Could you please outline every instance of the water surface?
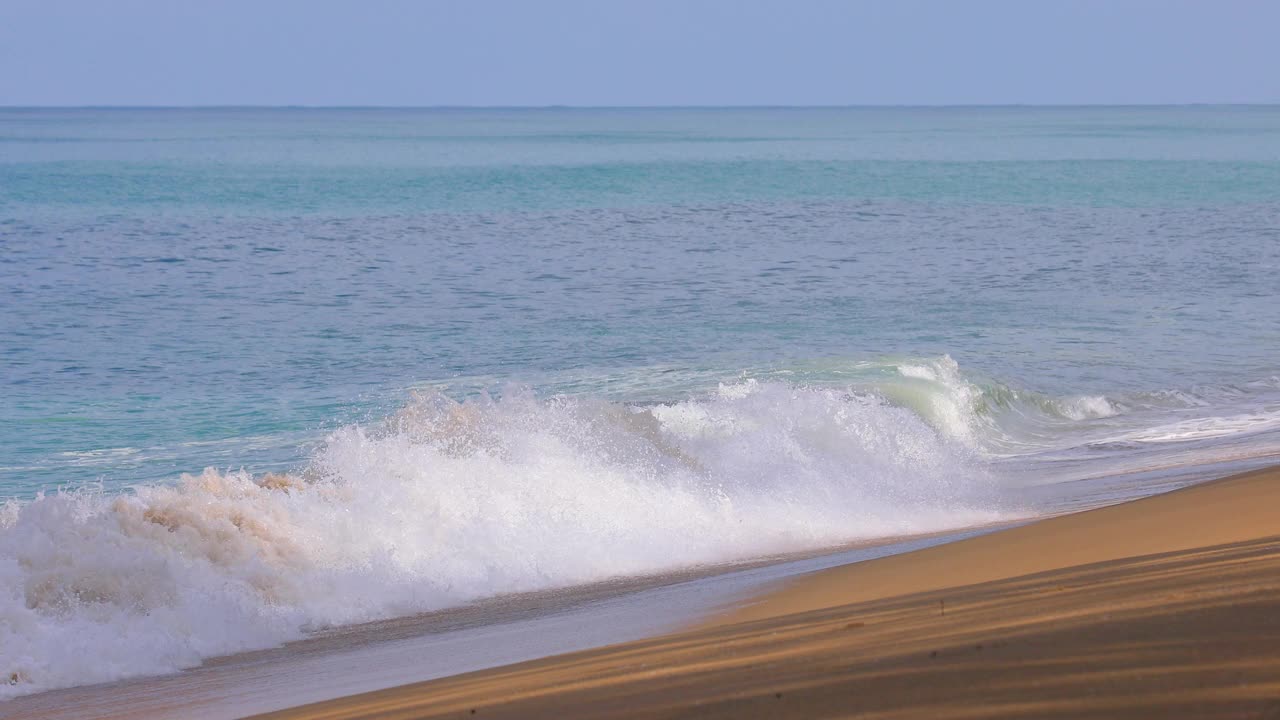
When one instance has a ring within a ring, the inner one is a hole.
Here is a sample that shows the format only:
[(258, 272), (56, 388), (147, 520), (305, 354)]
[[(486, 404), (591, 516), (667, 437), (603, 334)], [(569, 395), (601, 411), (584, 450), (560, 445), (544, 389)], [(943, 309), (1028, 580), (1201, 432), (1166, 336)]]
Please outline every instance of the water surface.
[(212, 655), (271, 646), (325, 628), (449, 607), (487, 597), (895, 535), (965, 527), (1158, 490), (1198, 465), (1263, 462), (1280, 450), (1280, 107), (762, 109), (0, 109), (0, 497), (0, 671), (3, 695), (187, 668)]

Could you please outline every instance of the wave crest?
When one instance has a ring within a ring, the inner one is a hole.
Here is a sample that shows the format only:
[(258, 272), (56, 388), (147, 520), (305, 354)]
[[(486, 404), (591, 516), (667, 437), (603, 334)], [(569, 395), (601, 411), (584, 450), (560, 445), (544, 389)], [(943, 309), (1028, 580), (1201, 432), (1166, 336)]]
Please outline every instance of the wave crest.
[(997, 520), (1005, 515), (990, 480), (966, 448), (941, 435), (911, 411), (862, 393), (747, 380), (702, 399), (638, 406), (588, 396), (541, 399), (524, 389), (462, 403), (425, 391), (378, 427), (347, 426), (333, 433), (298, 473), (285, 475), (207, 470), (169, 485), (139, 487), (124, 495), (85, 490), (8, 503), (0, 513), (0, 672), (14, 682), (0, 687), (0, 696), (169, 671), (198, 664), (205, 657), (278, 644), (313, 629), (436, 609), (495, 594), (553, 587), (896, 534), (931, 531)]

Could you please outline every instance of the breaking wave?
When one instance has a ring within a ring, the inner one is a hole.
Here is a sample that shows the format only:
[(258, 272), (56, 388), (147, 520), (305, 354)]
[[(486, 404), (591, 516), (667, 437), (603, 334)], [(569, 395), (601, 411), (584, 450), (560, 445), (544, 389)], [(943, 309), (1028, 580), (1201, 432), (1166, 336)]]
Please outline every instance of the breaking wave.
[[(963, 373), (950, 356), (808, 366), (750, 373), (727, 385), (687, 376), (681, 401), (623, 402), (589, 390), (547, 397), (521, 387), (459, 401), (426, 389), (382, 422), (336, 429), (294, 472), (283, 474), (214, 470), (116, 493), (90, 488), (0, 504), (0, 698), (54, 688), (176, 671), (213, 656), (277, 645), (319, 629), (434, 610), (507, 593), (553, 588), (869, 539), (966, 527), (1031, 514), (999, 468), (1006, 457), (1040, 477), (1057, 458), (1077, 477), (1108, 452), (1110, 473), (1152, 464), (1150, 449), (1189, 440), (1267, 433), (1265, 447), (1280, 451), (1280, 380), (1272, 378), (1255, 385), (1111, 396), (1049, 396)], [(636, 375), (628, 388), (643, 396), (644, 376)]]
[(85, 489), (7, 503), (0, 515), (0, 670), (3, 696), (181, 669), (211, 656), (278, 644), (316, 629), (431, 610), (503, 593), (548, 588), (892, 535), (940, 530), (997, 520), (1008, 512), (971, 449), (942, 435), (913, 411), (855, 391), (746, 380), (684, 402), (630, 406), (590, 396), (541, 398), (521, 390), (460, 403), (437, 393), (423, 393), (377, 427), (349, 426), (332, 433), (298, 473), (261, 475), (207, 470), (169, 485), (143, 486), (119, 495)]

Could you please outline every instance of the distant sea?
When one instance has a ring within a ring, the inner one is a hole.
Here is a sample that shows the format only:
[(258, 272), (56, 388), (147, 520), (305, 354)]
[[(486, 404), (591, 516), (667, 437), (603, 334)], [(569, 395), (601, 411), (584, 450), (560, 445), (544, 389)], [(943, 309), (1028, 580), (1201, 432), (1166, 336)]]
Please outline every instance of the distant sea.
[(1280, 107), (1196, 107), (607, 109), (0, 109), (0, 680), (0, 696), (175, 670), (214, 655), (271, 645), (323, 628), (456, 605), (478, 598), (895, 535), (965, 527), (1153, 492), (1196, 473), (1268, 462), (1280, 454)]

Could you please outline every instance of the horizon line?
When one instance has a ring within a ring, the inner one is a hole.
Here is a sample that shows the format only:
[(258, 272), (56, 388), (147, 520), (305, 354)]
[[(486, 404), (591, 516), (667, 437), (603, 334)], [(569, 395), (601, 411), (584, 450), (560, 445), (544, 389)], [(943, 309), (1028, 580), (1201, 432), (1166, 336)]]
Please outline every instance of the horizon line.
[(720, 109), (944, 109), (977, 108), (1110, 108), (1279, 107), (1280, 101), (1272, 102), (1181, 102), (1159, 103), (949, 103), (937, 104), (915, 103), (883, 104), (733, 104), (722, 105), (702, 104), (604, 105), (546, 104), (539, 105), (465, 104), (407, 105), (389, 104), (179, 104), (55, 104), (51, 105), (15, 104), (0, 104), (0, 110), (61, 110), (84, 109), (113, 110), (176, 110), (220, 109), (375, 110), (637, 110)]

